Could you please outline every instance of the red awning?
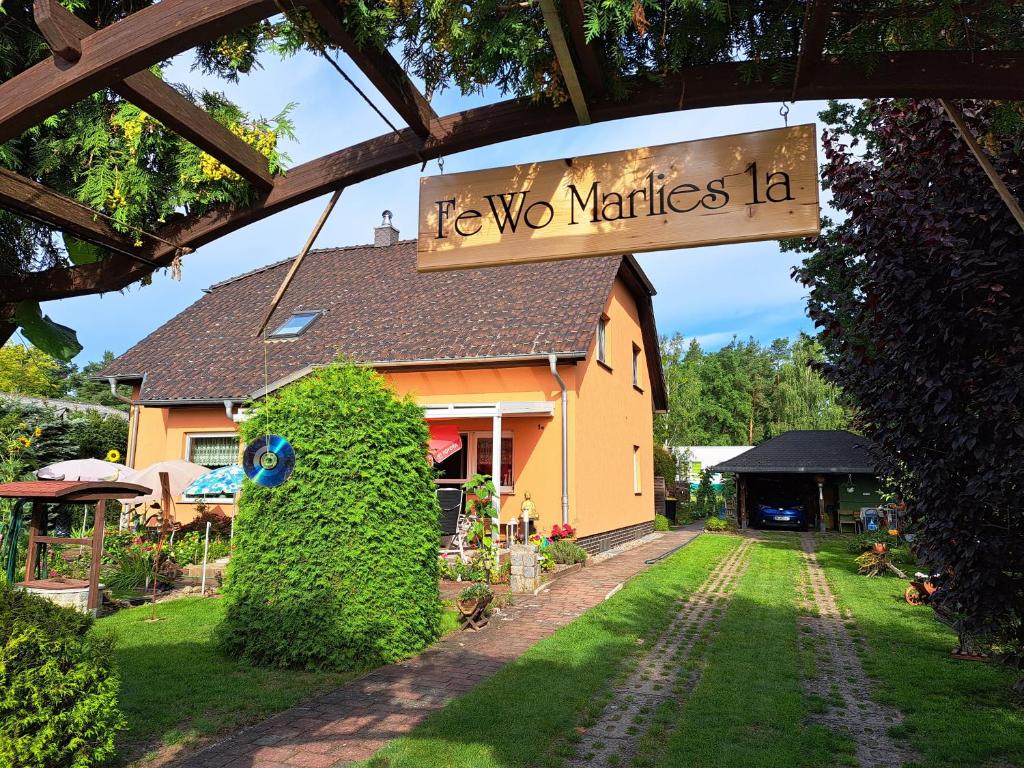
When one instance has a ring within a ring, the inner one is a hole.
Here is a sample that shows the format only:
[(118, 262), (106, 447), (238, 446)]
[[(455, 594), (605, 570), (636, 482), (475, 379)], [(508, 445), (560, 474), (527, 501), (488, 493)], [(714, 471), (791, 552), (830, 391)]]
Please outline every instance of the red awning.
[(430, 437), (428, 445), (428, 452), (435, 463), (440, 463), (463, 448), (462, 440), (457, 426), (449, 425), (429, 425)]

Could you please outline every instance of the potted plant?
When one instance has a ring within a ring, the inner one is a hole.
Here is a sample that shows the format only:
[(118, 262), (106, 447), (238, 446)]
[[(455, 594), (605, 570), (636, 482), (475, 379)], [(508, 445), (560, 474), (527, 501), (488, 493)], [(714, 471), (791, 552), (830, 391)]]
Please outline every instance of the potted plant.
[(456, 604), (464, 619), (465, 627), (478, 630), (488, 623), (482, 616), (494, 597), (491, 588), (485, 584), (474, 584), (461, 592), (456, 600)]
[(467, 537), (469, 542), (478, 546), (482, 566), (485, 570), (488, 583), (497, 575), (499, 565), (498, 558), (498, 530), (489, 530), (485, 521), (493, 516), (493, 500), (498, 491), (489, 475), (475, 474), (463, 487), (468, 499), (467, 509), (471, 523)]

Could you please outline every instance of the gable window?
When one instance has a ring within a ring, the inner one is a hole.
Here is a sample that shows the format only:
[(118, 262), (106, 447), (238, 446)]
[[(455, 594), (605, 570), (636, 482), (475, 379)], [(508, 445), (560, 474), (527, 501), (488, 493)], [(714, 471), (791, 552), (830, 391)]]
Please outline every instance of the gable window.
[(597, 330), (597, 360), (605, 365), (609, 365), (608, 335), (608, 326), (609, 320), (606, 316), (602, 316), (598, 321)]
[(641, 358), (641, 350), (636, 344), (632, 344), (632, 380), (633, 386), (639, 389), (641, 386), (641, 376), (640, 372)]
[(239, 459), (239, 436), (235, 433), (191, 433), (186, 436), (186, 460), (213, 469), (238, 463)]
[(269, 338), (290, 338), (299, 336), (311, 325), (316, 318), (324, 313), (321, 311), (308, 311), (306, 312), (296, 312), (291, 315), (269, 335)]
[(633, 447), (633, 492), (638, 495), (642, 493), (640, 465), (640, 450), (639, 446), (635, 445)]

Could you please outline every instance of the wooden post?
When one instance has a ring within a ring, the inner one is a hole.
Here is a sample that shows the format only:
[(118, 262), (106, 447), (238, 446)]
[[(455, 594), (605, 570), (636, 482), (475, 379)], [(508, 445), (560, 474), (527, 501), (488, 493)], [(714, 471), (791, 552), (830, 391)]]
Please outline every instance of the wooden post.
[(170, 524), (172, 499), (169, 481), (169, 472), (158, 472), (161, 489), (161, 504), (162, 510), (160, 532), (153, 568), (153, 583), (150, 620), (156, 621), (155, 604), (157, 596), (159, 570), (165, 536)]
[(89, 587), (87, 608), (94, 614), (98, 611), (100, 599), (99, 592), (99, 583), (105, 524), (105, 499), (99, 499), (96, 503), (96, 510), (94, 520), (94, 529), (91, 542), (91, 560), (89, 576)]
[(25, 581), (30, 581), (34, 579), (34, 574), (38, 561), (38, 545), (35, 538), (45, 534), (43, 530), (45, 511), (45, 506), (37, 502), (32, 502), (29, 533), (28, 550), (26, 558), (25, 577)]
[(339, 187), (333, 194), (309, 235), (299, 254), (295, 257), (289, 270), (274, 296), (255, 335), (260, 336), (263, 332), (286, 292), (303, 261), (312, 247), (339, 199), (343, 189)]
[(558, 63), (578, 121), (579, 125), (587, 125), (591, 123), (591, 119), (586, 101), (563, 30), (560, 16), (554, 0), (540, 0), (540, 5), (548, 35)]
[(1024, 212), (1016, 199), (997, 172), (980, 146), (964, 120), (962, 114), (955, 106), (945, 99), (940, 99), (941, 105), (957, 128), (968, 147), (987, 176), (990, 182), (1002, 199), (1004, 203), (1020, 226), (1024, 231)]

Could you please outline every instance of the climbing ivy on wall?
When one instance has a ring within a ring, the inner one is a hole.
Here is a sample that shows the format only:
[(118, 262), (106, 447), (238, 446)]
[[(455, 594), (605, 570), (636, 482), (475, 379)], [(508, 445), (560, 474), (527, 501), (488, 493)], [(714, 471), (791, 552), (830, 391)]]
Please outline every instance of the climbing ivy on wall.
[(246, 481), (240, 500), (235, 539), (236, 548), (225, 585), (227, 612), (220, 637), (227, 652), (261, 665), (342, 670), (394, 661), (417, 651), (439, 635), (440, 609), (438, 590), (439, 513), (426, 448), (428, 433), (420, 408), (409, 398), (400, 399), (373, 370), (340, 362), (317, 371), (256, 406), (254, 417), (242, 426), (246, 442), (269, 432), (289, 439), (297, 454), (293, 476), (281, 486), (269, 489)]

